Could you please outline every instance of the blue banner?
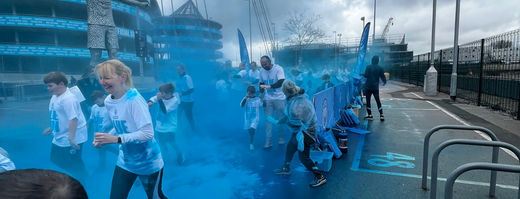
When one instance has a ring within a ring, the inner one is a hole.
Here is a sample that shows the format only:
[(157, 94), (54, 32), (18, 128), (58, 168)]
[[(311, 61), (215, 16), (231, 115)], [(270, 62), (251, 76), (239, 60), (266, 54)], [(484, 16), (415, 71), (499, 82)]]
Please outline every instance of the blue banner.
[(326, 130), (326, 128), (330, 128), (335, 126), (336, 121), (334, 117), (335, 117), (335, 108), (334, 93), (334, 89), (328, 89), (326, 90), (321, 92), (314, 95), (314, 106), (318, 122), (318, 132), (322, 132)]
[(239, 43), (240, 51), (240, 58), (241, 62), (245, 64), (246, 68), (244, 69), (247, 71), (249, 71), (250, 67), (250, 64), (249, 57), (246, 44), (243, 36), (240, 30), (238, 29), (237, 28), (238, 34)]
[(363, 69), (364, 61), (366, 53), (367, 46), (369, 33), (370, 27), (370, 22), (368, 22), (364, 28), (359, 47), (359, 51), (357, 61), (356, 67), (354, 72), (353, 75), (357, 75), (358, 74), (363, 73)]

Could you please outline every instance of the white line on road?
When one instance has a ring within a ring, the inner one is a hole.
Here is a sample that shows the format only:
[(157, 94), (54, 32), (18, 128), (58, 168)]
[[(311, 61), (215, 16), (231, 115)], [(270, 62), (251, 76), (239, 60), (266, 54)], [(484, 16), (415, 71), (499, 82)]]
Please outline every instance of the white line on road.
[(420, 96), (413, 92), (411, 92), (411, 93), (421, 99), (425, 99), (424, 98)]
[[(448, 115), (453, 118), (457, 121), (461, 123), (466, 126), (472, 126), (457, 116), (446, 110), (434, 103), (429, 101), (425, 101), (428, 103), (439, 109)], [(491, 138), (486, 134), (480, 131), (473, 131), (475, 132), (486, 140), (491, 141)], [(519, 160), (513, 152), (508, 149), (503, 148), (499, 148), (501, 149), (508, 154), (514, 158), (514, 159)]]

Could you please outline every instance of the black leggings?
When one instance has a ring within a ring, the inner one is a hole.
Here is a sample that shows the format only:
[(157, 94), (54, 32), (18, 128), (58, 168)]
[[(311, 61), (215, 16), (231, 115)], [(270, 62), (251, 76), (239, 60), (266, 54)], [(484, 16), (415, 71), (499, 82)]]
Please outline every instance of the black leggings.
[(193, 116), (193, 110), (194, 102), (181, 102), (179, 106), (178, 113), (179, 117), (181, 115), (182, 111), (184, 111), (186, 115), (188, 121), (192, 129), (192, 130), (196, 130), (195, 127)]
[(298, 142), (296, 138), (297, 133), (292, 133), (290, 140), (287, 144), (285, 160), (285, 166), (288, 166), (292, 160), (295, 153), (298, 152), (298, 155), (301, 162), (308, 170), (313, 172), (315, 176), (319, 176), (321, 174), (319, 170), (318, 171), (317, 166), (310, 158), (310, 149), (312, 145), (313, 145), (315, 141), (305, 133), (303, 133), (304, 135), (304, 150), (299, 152), (298, 147)]
[(367, 105), (366, 104), (367, 109), (367, 113), (368, 115), (372, 115), (371, 106), (371, 95), (373, 95), (376, 101), (380, 115), (383, 115), (383, 111), (379, 95), (379, 90), (370, 90), (366, 89), (365, 92), (366, 99)]
[(163, 194), (162, 189), (162, 183), (163, 169), (157, 172), (150, 175), (138, 175), (125, 170), (118, 166), (116, 166), (113, 177), (111, 189), (110, 199), (126, 199), (137, 177), (139, 177), (142, 183), (148, 198), (149, 199), (167, 199), (167, 197)]

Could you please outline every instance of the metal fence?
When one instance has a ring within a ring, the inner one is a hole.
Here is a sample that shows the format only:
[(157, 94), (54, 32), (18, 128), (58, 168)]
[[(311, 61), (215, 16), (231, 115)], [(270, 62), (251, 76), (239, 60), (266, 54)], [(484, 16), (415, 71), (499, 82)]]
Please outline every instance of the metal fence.
[[(504, 111), (520, 120), (520, 29), (516, 30), (467, 43), (458, 46), (459, 55), (457, 69), (457, 92), (456, 97), (466, 100), (476, 105), (489, 107), (495, 110)], [(424, 86), (424, 76), (429, 66), (430, 61), (433, 61), (434, 66), (438, 73), (438, 91), (449, 95), (450, 91), (451, 76), (453, 63), (453, 52), (454, 48), (448, 48), (433, 52), (433, 56), (429, 53), (414, 56), (412, 62), (407, 62), (395, 63), (388, 66), (387, 70), (389, 71), (391, 79), (420, 86)]]

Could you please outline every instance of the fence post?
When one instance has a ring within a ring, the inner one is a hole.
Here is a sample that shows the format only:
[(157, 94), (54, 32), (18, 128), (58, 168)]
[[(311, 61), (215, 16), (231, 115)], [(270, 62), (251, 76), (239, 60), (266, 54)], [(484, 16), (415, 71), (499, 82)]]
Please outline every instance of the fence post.
[(440, 50), (439, 53), (439, 63), (438, 78), (439, 76), (438, 85), (438, 92), (441, 92), (442, 80), (442, 50)]
[(480, 106), (481, 106), (482, 87), (483, 81), (483, 75), (484, 57), (484, 51), (485, 39), (481, 39), (481, 45), (480, 62), (480, 66), (479, 83), (479, 87), (478, 96), (477, 105)]

